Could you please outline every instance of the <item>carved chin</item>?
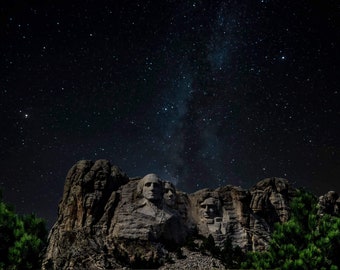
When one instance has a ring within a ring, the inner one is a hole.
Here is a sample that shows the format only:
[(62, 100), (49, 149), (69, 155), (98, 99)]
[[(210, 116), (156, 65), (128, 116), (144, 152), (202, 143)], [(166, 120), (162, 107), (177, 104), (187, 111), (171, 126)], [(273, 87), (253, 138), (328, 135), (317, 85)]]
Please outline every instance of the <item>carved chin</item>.
[(167, 205), (172, 206), (176, 203), (172, 200), (167, 200), (165, 201)]
[(202, 215), (204, 219), (211, 219), (212, 218), (209, 214), (205, 213), (202, 214), (204, 215)]
[(209, 224), (214, 224), (214, 219), (212, 218), (208, 218), (210, 219), (206, 219), (206, 223)]

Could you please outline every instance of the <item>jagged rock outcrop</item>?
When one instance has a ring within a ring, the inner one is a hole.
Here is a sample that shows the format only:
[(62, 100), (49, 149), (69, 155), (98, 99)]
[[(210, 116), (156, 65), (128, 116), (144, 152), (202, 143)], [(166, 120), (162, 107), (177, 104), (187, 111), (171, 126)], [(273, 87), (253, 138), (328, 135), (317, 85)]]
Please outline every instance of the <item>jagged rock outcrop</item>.
[(329, 192), (319, 197), (318, 202), (318, 214), (321, 215), (327, 214), (336, 216), (340, 216), (340, 199), (339, 194), (334, 191), (329, 191)]
[[(274, 223), (287, 221), (289, 217), (289, 204), (294, 192), (287, 180), (278, 178), (267, 178), (248, 190), (233, 186), (227, 186), (214, 189), (205, 189), (189, 194), (176, 190), (173, 184), (161, 179), (156, 174), (149, 174), (141, 178), (129, 178), (118, 166), (111, 166), (107, 160), (99, 160), (95, 162), (87, 161), (80, 161), (71, 168), (67, 175), (63, 196), (59, 206), (57, 221), (51, 230), (43, 262), (43, 269), (119, 269), (125, 266), (136, 267), (142, 261), (145, 268), (157, 267), (164, 264), (180, 246), (185, 245), (186, 241), (198, 235), (207, 237), (211, 234), (218, 245), (222, 245), (228, 238), (244, 250), (265, 250), (268, 244)], [(196, 256), (190, 253), (190, 259)], [(216, 261), (210, 260), (215, 265)]]
[(62, 199), (58, 208), (58, 217), (57, 221), (50, 231), (48, 245), (45, 256), (43, 268), (50, 269), (86, 269), (96, 269), (120, 266), (113, 261), (108, 262), (103, 252), (105, 249), (105, 232), (110, 225), (119, 197), (117, 193), (118, 188), (122, 185), (128, 183), (129, 180), (125, 173), (117, 166), (111, 166), (109, 162), (105, 160), (99, 160), (95, 162), (82, 160), (73, 166), (69, 171), (67, 175)]

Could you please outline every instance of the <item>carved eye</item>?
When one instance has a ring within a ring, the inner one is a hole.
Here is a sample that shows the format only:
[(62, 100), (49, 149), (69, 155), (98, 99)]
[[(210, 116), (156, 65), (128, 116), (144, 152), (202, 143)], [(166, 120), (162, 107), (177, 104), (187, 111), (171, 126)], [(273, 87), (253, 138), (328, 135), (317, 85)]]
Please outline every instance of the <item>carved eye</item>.
[(144, 186), (149, 187), (153, 186), (153, 187), (157, 188), (161, 185), (159, 183), (155, 182), (148, 182), (144, 184)]

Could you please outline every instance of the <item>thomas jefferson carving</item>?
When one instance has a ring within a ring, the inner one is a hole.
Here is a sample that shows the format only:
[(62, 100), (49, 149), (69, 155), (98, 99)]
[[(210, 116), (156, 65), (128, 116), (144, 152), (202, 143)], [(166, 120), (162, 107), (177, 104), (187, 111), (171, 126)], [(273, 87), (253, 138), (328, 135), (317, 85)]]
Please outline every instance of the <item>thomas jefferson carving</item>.
[(166, 205), (173, 208), (175, 206), (176, 200), (176, 191), (174, 185), (170, 182), (166, 181), (165, 183), (164, 181), (164, 196), (163, 194), (164, 201)]

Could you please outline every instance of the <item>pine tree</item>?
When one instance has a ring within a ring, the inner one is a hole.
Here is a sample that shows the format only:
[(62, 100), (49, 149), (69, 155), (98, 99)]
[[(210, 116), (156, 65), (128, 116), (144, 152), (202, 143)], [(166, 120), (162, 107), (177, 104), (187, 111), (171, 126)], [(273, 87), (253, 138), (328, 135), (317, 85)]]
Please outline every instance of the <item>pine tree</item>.
[(34, 215), (30, 215), (22, 216), (15, 213), (14, 209), (3, 201), (1, 191), (0, 194), (0, 269), (9, 269), (13, 270), (28, 269), (39, 269), (41, 265), (39, 255), (46, 243), (47, 232), (45, 227), (45, 223), (42, 219), (38, 218)]
[(251, 252), (247, 254), (247, 260), (241, 266), (244, 268), (266, 269), (270, 268), (291, 269), (331, 269), (335, 270), (340, 268), (339, 254), (340, 242), (340, 218), (328, 215), (317, 216), (317, 200), (312, 194), (305, 191), (300, 190), (291, 204), (291, 216), (290, 220), (282, 224), (276, 224), (272, 237), (268, 251), (263, 253), (257, 252)]

